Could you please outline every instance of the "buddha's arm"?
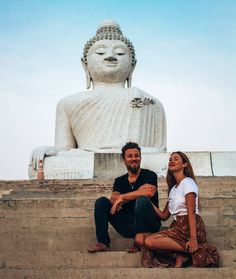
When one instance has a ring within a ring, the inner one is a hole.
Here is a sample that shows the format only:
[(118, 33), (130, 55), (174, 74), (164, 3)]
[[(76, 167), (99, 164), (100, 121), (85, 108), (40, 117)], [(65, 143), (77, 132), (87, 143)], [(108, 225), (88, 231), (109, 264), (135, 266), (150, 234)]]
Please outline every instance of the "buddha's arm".
[(54, 156), (58, 154), (60, 151), (70, 150), (68, 149), (76, 148), (77, 146), (75, 139), (71, 130), (69, 120), (66, 114), (66, 110), (65, 103), (62, 101), (57, 104), (56, 123), (56, 124), (55, 146), (42, 146), (34, 149), (31, 154), (29, 162), (29, 164), (33, 169), (37, 170), (38, 166), (39, 160), (44, 160), (45, 155), (46, 156)]
[(77, 148), (77, 144), (72, 131), (70, 121), (67, 114), (65, 102), (63, 100), (59, 102), (57, 106), (56, 119), (55, 139), (55, 146), (58, 147), (62, 147), (68, 149)]
[(164, 109), (161, 103), (158, 103), (156, 107), (156, 116), (155, 123), (156, 121), (157, 140), (159, 148), (159, 152), (166, 152), (166, 137), (167, 139), (166, 130), (166, 118)]

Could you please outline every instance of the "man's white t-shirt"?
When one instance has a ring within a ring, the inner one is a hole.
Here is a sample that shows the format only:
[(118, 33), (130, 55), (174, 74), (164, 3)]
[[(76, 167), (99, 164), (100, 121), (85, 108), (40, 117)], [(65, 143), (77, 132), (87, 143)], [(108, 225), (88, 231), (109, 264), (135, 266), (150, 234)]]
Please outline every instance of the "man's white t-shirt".
[(187, 210), (185, 196), (189, 193), (195, 193), (196, 204), (195, 213), (199, 215), (198, 202), (198, 187), (194, 180), (193, 179), (189, 177), (185, 177), (176, 188), (176, 185), (172, 187), (171, 191), (170, 191), (168, 200), (169, 202), (169, 210), (174, 219), (178, 216), (188, 215)]

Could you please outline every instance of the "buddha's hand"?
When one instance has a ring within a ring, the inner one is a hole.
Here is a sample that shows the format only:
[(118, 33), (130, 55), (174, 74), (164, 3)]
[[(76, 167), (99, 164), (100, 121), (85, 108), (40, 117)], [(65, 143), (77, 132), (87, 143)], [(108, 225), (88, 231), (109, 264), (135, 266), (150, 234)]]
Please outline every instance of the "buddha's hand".
[(58, 147), (50, 146), (43, 146), (41, 147), (35, 148), (32, 152), (30, 157), (29, 166), (31, 166), (32, 169), (37, 170), (38, 170), (39, 159), (40, 160), (44, 160), (44, 157), (49, 156), (54, 156), (56, 155), (61, 151), (66, 149)]

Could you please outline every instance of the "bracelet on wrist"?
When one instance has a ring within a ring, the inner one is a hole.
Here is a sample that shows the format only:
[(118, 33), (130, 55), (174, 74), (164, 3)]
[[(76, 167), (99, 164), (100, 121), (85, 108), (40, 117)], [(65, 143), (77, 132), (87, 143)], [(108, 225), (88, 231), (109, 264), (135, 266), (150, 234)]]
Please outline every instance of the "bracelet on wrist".
[(190, 237), (190, 240), (197, 240), (197, 237)]

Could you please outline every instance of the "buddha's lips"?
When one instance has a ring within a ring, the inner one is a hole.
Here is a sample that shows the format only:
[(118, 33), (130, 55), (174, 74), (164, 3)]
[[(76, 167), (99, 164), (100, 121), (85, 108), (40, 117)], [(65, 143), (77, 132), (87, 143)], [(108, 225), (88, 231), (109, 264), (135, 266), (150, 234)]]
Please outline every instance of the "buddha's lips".
[(110, 67), (111, 66), (112, 67), (117, 65), (119, 63), (116, 61), (104, 61), (104, 63), (105, 65)]

